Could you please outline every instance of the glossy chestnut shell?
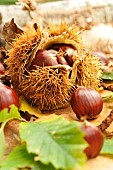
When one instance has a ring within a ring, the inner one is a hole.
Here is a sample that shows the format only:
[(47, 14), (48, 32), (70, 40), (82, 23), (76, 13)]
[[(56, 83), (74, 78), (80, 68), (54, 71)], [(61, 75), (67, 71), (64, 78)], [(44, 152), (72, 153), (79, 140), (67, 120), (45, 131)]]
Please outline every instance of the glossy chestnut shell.
[(93, 119), (97, 117), (101, 112), (103, 108), (103, 101), (101, 95), (95, 90), (94, 89), (81, 86), (77, 88), (74, 92), (71, 98), (71, 105), (72, 109), (75, 113), (78, 119), (84, 120), (85, 119)]
[(70, 44), (54, 44), (52, 48), (58, 51), (61, 50), (64, 52), (64, 57), (69, 65), (72, 66), (73, 64), (73, 57), (75, 50)]
[(11, 88), (1, 83), (0, 84), (0, 110), (5, 109), (3, 108), (7, 108), (10, 109), (10, 105), (13, 104), (18, 107), (19, 107), (19, 99), (14, 89)]
[(88, 145), (84, 151), (86, 154), (88, 158), (94, 158), (98, 156), (100, 152), (103, 145), (104, 139), (102, 132), (99, 130), (100, 129), (91, 123), (86, 121), (85, 121), (81, 128), (81, 129), (85, 134), (84, 139), (87, 141)]
[(36, 68), (36, 66), (44, 67), (45, 66), (53, 66), (58, 64), (57, 59), (55, 56), (55, 54), (46, 50), (38, 50), (35, 56), (35, 57), (31, 63), (29, 70), (32, 70)]

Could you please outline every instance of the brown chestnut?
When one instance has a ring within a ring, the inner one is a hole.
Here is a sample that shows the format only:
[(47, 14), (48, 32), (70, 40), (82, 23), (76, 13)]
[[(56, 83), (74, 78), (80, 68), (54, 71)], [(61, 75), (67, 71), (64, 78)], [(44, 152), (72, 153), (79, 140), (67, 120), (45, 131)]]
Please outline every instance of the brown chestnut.
[(59, 54), (56, 55), (58, 63), (58, 64), (65, 65), (69, 65), (67, 61), (66, 61), (64, 57)]
[(58, 64), (56, 56), (52, 53), (46, 50), (38, 50), (35, 56), (35, 57), (31, 63), (29, 70), (32, 70), (36, 68), (36, 66), (42, 66), (40, 67), (47, 66), (53, 66)]
[(84, 120), (85, 119), (93, 119), (97, 117), (101, 112), (103, 108), (103, 101), (101, 95), (95, 90), (94, 89), (81, 86), (80, 86), (76, 89), (75, 89), (72, 95), (71, 100), (71, 105), (72, 109), (75, 113), (78, 119)]
[(7, 108), (10, 109), (10, 105), (13, 104), (18, 107), (19, 107), (19, 100), (18, 96), (15, 91), (15, 90), (1, 83), (0, 84), (0, 110), (5, 109), (3, 108)]
[(65, 52), (65, 58), (66, 60), (69, 64), (71, 67), (73, 64), (73, 58), (75, 51), (73, 48), (68, 48)]
[(81, 129), (85, 134), (84, 138), (87, 142), (88, 143), (88, 147), (86, 147), (84, 151), (86, 154), (88, 158), (94, 158), (98, 156), (100, 152), (103, 145), (104, 139), (102, 132), (99, 130), (100, 129), (91, 123), (86, 121), (85, 121), (81, 127)]
[(61, 55), (60, 52), (57, 51), (53, 49), (52, 49), (47, 50), (57, 58), (57, 60), (58, 64), (65, 65), (69, 65), (65, 58), (63, 58), (65, 57)]
[(54, 44), (52, 48), (58, 51), (61, 50), (65, 53), (64, 54), (66, 60), (71, 67), (73, 64), (73, 57), (75, 50), (70, 44), (55, 44), (55, 46)]
[(51, 49), (47, 50), (47, 51), (55, 56), (58, 54), (58, 51), (57, 51), (53, 49)]

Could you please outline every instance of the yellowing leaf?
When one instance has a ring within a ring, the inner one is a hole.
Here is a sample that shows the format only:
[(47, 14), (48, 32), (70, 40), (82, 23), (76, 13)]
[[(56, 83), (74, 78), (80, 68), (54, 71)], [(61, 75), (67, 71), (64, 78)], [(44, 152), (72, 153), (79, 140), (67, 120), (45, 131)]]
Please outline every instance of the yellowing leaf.
[(37, 107), (32, 106), (27, 102), (23, 96), (20, 96), (19, 101), (20, 99), (20, 105), (19, 110), (23, 111), (23, 112), (27, 111), (29, 114), (34, 115), (37, 117), (40, 117), (50, 115), (48, 114), (42, 114), (40, 109)]

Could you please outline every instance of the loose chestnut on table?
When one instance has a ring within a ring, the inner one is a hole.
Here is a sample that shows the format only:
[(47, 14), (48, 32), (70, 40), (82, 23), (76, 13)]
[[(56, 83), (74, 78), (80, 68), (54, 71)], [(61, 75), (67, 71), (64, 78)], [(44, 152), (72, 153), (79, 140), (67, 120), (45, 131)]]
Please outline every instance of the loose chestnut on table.
[(80, 86), (76, 89), (75, 89), (73, 93), (71, 99), (71, 103), (70, 101), (72, 109), (75, 113), (78, 119), (84, 120), (87, 119), (95, 119), (101, 112), (103, 108), (103, 101), (101, 95), (95, 90), (91, 88), (89, 88), (82, 86)]
[(102, 133), (98, 127), (97, 127), (93, 124), (87, 121), (84, 121), (84, 122), (81, 127), (81, 129), (84, 133), (85, 137), (84, 135), (84, 138), (88, 144), (88, 145), (85, 149), (84, 151), (87, 156), (88, 159), (97, 157), (99, 154), (102, 148), (104, 140), (104, 137)]

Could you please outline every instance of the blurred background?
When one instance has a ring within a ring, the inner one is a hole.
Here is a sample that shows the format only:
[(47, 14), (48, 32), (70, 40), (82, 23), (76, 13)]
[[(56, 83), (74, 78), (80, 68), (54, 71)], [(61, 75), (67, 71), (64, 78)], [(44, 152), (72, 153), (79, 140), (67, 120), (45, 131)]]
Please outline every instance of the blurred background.
[[(38, 23), (38, 25), (46, 26), (49, 22), (60, 23), (58, 22), (64, 21), (70, 24), (76, 23), (83, 33), (83, 38), (86, 42), (87, 41), (89, 47), (90, 47), (103, 52), (108, 56), (113, 58), (113, 4), (113, 0), (0, 0), (0, 31), (1, 33), (5, 24), (10, 22), (14, 18), (13, 22), (22, 28), (26, 26), (26, 24), (33, 25), (33, 23)], [(7, 25), (5, 30), (6, 31), (7, 29)]]

